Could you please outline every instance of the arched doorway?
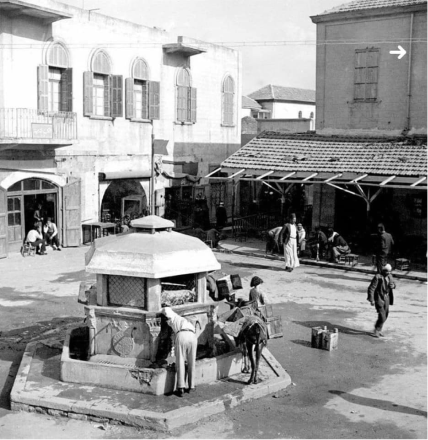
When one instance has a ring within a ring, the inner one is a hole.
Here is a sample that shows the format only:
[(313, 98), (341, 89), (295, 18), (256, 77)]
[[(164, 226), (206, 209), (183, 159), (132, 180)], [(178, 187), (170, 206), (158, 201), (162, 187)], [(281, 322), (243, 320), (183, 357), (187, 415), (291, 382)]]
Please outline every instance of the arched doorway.
[(29, 231), (35, 224), (34, 213), (39, 204), (42, 206), (42, 214), (45, 223), (49, 216), (58, 225), (58, 196), (59, 190), (57, 186), (51, 182), (38, 178), (30, 178), (16, 182), (7, 189), (7, 239), (10, 252), (19, 251), (23, 241)]
[(114, 221), (123, 218), (124, 215), (128, 215), (132, 218), (137, 218), (146, 214), (147, 202), (146, 193), (138, 180), (134, 179), (121, 179), (119, 180), (113, 180), (109, 185), (103, 197), (101, 207), (101, 221)]

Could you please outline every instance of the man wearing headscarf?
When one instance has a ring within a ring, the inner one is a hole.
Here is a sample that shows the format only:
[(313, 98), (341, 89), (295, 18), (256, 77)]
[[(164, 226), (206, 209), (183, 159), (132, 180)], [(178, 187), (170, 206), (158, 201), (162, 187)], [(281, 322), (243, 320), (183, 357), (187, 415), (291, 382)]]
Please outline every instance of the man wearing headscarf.
[(177, 379), (177, 392), (178, 396), (182, 397), (185, 387), (185, 363), (187, 360), (188, 372), (188, 378), (189, 392), (195, 390), (194, 377), (194, 372), (196, 359), (197, 345), (197, 340), (195, 328), (189, 321), (176, 313), (169, 307), (163, 307), (162, 312), (167, 319), (167, 323), (172, 329), (175, 334), (175, 348)]
[(384, 335), (381, 332), (384, 324), (388, 318), (389, 310), (389, 305), (393, 305), (394, 298), (393, 295), (393, 290), (396, 287), (392, 277), (391, 270), (392, 270), (391, 265), (388, 264), (383, 267), (381, 274), (376, 274), (372, 280), (368, 289), (368, 295), (367, 299), (373, 307), (374, 305), (378, 314), (378, 318), (376, 322), (373, 336), (377, 338)]
[(280, 233), (279, 242), (284, 248), (285, 270), (289, 272), (293, 271), (294, 268), (299, 266), (299, 260), (297, 254), (297, 241), (296, 216), (294, 213), (290, 214), (289, 223), (285, 223)]

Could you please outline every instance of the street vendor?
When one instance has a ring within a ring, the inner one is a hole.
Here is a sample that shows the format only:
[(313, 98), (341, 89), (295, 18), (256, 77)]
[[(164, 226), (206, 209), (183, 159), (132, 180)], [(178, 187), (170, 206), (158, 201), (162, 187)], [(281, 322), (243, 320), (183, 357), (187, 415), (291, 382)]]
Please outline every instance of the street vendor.
[(163, 307), (162, 312), (167, 319), (167, 323), (171, 327), (175, 334), (175, 348), (177, 379), (177, 395), (182, 398), (185, 387), (185, 372), (186, 374), (185, 362), (187, 362), (187, 371), (189, 389), (189, 393), (195, 390), (194, 377), (194, 373), (196, 360), (197, 346), (197, 340), (195, 328), (191, 322), (175, 313), (170, 307)]

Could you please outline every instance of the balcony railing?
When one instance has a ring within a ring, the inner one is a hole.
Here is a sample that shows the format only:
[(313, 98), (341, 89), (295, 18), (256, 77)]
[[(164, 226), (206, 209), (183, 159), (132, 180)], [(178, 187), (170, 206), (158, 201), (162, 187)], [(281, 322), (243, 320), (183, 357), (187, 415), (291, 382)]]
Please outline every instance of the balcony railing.
[(70, 112), (42, 112), (33, 109), (11, 108), (0, 108), (0, 141), (10, 140), (15, 141), (19, 140), (23, 142), (31, 139), (31, 143), (45, 142), (47, 140), (52, 143), (75, 140), (77, 139), (77, 117), (76, 113)]

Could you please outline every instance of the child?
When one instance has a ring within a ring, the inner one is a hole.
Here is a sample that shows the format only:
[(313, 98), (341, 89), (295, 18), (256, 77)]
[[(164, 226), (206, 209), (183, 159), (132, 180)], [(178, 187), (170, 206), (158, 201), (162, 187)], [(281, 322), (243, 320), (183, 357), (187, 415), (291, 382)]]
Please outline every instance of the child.
[(259, 287), (263, 282), (263, 281), (260, 277), (254, 276), (251, 280), (250, 285), (251, 289), (249, 295), (249, 299), (250, 301), (257, 300), (257, 307), (265, 305), (269, 303), (266, 294), (261, 291)]

